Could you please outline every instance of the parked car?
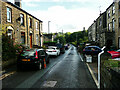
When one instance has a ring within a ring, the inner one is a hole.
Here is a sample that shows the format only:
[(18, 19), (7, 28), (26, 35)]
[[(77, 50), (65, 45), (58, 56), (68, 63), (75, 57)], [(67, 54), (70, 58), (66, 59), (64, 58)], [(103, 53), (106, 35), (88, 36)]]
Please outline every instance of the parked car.
[(20, 54), (17, 60), (17, 67), (20, 68), (24, 66), (34, 66), (38, 68), (39, 69), (45, 68), (44, 67), (44, 59), (46, 63), (49, 63), (50, 59), (49, 60), (49, 55), (46, 53), (44, 49), (31, 49), (29, 50), (25, 50), (22, 52)]
[(100, 47), (96, 46), (86, 46), (83, 50), (83, 54), (90, 55), (97, 55), (102, 51)]
[(56, 44), (56, 46), (60, 49), (60, 53), (65, 53), (65, 49), (64, 45), (63, 45), (59, 43), (60, 44)]
[(113, 51), (114, 50), (110, 51), (106, 51), (111, 54), (113, 60), (115, 58), (120, 58), (120, 48), (119, 50)]
[(60, 49), (61, 54), (62, 53), (65, 53), (65, 47), (63, 45)]
[(60, 55), (60, 49), (55, 46), (48, 46), (48, 49), (46, 49), (46, 53), (51, 56), (56, 56)]
[(67, 44), (64, 46), (66, 51), (67, 50), (69, 49), (69, 45)]

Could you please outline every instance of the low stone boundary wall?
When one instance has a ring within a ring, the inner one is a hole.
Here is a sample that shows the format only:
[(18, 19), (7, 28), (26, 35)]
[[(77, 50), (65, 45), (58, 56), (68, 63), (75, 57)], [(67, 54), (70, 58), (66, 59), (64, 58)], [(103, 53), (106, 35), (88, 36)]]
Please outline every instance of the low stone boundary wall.
[(6, 61), (2, 61), (2, 69), (6, 68), (17, 63), (17, 59), (16, 58), (14, 59), (10, 59)]

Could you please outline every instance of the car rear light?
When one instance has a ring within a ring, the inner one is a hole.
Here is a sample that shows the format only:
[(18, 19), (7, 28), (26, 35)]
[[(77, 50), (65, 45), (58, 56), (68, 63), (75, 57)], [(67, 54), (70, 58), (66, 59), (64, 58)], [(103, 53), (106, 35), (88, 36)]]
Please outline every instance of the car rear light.
[(36, 50), (35, 57), (37, 60), (38, 58), (38, 52)]
[(48, 51), (47, 49), (46, 51)]
[(25, 51), (29, 51), (31, 50), (27, 50)]
[(56, 52), (56, 50), (53, 50), (53, 52)]

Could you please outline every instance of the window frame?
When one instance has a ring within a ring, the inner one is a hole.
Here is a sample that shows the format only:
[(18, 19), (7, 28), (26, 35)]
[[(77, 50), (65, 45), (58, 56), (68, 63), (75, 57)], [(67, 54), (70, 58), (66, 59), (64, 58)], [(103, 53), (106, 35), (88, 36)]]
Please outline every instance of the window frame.
[[(24, 14), (20, 13), (20, 24), (24, 26), (25, 26), (24, 19)], [(22, 19), (23, 21), (24, 22), (21, 21)]]
[(113, 18), (112, 21), (112, 31), (115, 31), (115, 18)]
[(115, 4), (113, 4), (112, 11), (112, 15), (116, 14), (115, 13)]
[(25, 43), (25, 32), (21, 32), (21, 38), (22, 39), (23, 35), (22, 37), (23, 33), (24, 35), (24, 43), (23, 43), (22, 42), (22, 40), (21, 41), (22, 45), (23, 44), (26, 44)]
[(36, 44), (39, 45), (39, 37), (37, 33), (36, 36)]
[(111, 29), (111, 25), (112, 24), (108, 23), (108, 31), (112, 30)]
[(30, 16), (29, 21), (29, 27), (32, 28), (32, 18)]
[(110, 8), (108, 11), (108, 18), (110, 18)]
[(38, 26), (38, 22), (36, 20), (36, 31), (40, 30), (39, 29)]
[[(10, 22), (11, 24), (12, 20), (12, 9), (9, 7), (7, 7), (7, 22)], [(8, 10), (9, 8), (9, 12)], [(8, 15), (9, 15), (9, 16), (8, 17)]]
[(7, 34), (10, 39), (13, 39), (13, 31), (9, 29), (8, 28)]

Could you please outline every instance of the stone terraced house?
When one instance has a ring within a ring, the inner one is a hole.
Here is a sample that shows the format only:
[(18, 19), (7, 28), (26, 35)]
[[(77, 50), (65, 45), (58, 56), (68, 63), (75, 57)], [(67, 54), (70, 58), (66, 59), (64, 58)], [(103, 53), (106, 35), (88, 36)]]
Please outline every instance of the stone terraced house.
[(7, 0), (4, 0), (0, 1), (1, 6), (0, 8), (1, 14), (1, 18), (2, 32), (6, 34), (17, 43), (20, 43), (24, 45), (29, 47), (30, 48), (34, 47), (32, 46), (35, 45), (42, 46), (43, 44), (42, 28), (42, 24), (43, 22), (34, 16), (22, 9), (21, 4), (21, 0), (17, 0), (13, 1), (15, 2), (14, 4), (10, 2), (7, 1)]
[[(95, 20), (96, 22), (96, 38), (95, 42), (98, 42), (100, 47), (103, 47), (104, 45), (107, 46), (116, 47), (118, 50), (120, 47), (120, 1), (116, 1), (114, 2), (108, 7), (104, 13), (100, 14), (100, 16)], [(93, 30), (91, 28), (89, 28), (93, 26), (90, 26), (88, 29), (88, 37), (90, 36), (89, 34), (91, 34)], [(93, 40), (92, 38), (91, 40)]]

